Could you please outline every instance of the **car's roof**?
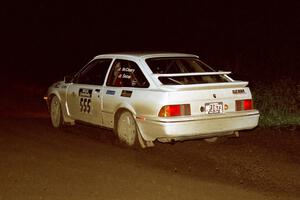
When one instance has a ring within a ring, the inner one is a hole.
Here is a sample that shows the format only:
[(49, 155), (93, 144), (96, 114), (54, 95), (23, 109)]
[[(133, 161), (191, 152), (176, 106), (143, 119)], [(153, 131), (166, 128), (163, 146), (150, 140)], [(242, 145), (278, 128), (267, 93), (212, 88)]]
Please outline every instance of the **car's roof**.
[(127, 57), (142, 58), (146, 59), (149, 58), (166, 57), (198, 57), (197, 55), (191, 54), (182, 53), (166, 52), (119, 52), (119, 53), (101, 54), (96, 56), (95, 59), (106, 57)]

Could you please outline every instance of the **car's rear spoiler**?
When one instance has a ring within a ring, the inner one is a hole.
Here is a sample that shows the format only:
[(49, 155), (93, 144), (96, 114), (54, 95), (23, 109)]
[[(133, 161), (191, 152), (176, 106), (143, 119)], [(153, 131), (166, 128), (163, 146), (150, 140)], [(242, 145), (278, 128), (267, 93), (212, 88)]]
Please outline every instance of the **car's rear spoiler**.
[[(180, 91), (189, 90), (208, 89), (228, 88), (235, 88), (246, 87), (249, 83), (245, 81), (235, 81), (229, 77), (225, 76), (228, 78), (229, 82), (215, 83), (207, 83), (197, 84), (177, 85), (167, 85), (161, 84), (159, 88), (170, 91)], [(224, 71), (220, 71), (216, 72), (208, 72), (190, 73), (186, 73), (166, 74), (153, 74), (153, 76), (157, 79), (160, 77), (175, 77), (190, 76), (219, 75), (226, 75), (231, 73), (232, 72)]]
[(175, 77), (190, 76), (209, 75), (226, 75), (231, 73), (232, 72), (219, 71), (217, 72), (204, 72), (188, 73), (183, 73), (167, 74), (153, 74), (156, 78), (161, 77)]
[(168, 91), (181, 91), (205, 89), (211, 89), (236, 88), (246, 87), (248, 84), (248, 82), (244, 81), (231, 81), (233, 82), (215, 83), (196, 84), (184, 85), (161, 85), (160, 88), (161, 89)]

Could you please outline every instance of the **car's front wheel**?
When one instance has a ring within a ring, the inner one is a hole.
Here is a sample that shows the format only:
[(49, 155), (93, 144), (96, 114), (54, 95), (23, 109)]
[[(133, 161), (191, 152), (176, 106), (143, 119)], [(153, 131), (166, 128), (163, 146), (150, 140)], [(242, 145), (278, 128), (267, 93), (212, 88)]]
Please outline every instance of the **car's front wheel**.
[(137, 126), (133, 116), (129, 111), (122, 111), (124, 112), (120, 113), (117, 121), (116, 132), (118, 138), (120, 143), (130, 147), (139, 147), (144, 148), (154, 145), (149, 145), (142, 137)]
[(52, 125), (56, 128), (58, 128), (62, 126), (63, 124), (63, 119), (61, 107), (60, 102), (57, 96), (55, 96), (51, 99), (50, 108), (50, 112)]

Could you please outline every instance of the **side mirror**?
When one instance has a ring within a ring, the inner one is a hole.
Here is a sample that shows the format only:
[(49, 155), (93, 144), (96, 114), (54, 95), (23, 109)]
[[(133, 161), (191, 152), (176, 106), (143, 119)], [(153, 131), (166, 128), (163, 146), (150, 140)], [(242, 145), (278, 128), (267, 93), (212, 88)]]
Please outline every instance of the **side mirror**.
[(72, 83), (74, 78), (74, 76), (72, 75), (68, 75), (64, 76), (64, 82), (67, 83)]

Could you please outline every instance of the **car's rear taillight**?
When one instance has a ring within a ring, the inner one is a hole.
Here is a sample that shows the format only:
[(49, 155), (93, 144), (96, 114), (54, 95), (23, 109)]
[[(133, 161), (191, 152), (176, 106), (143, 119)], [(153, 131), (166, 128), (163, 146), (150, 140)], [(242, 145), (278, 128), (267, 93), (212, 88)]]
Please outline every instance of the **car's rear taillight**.
[(236, 111), (248, 110), (252, 110), (253, 108), (253, 103), (252, 99), (247, 99), (243, 100), (236, 100)]
[(167, 105), (162, 107), (159, 112), (158, 116), (161, 117), (167, 117), (180, 116), (191, 115), (190, 106), (190, 104), (181, 104), (179, 105)]

